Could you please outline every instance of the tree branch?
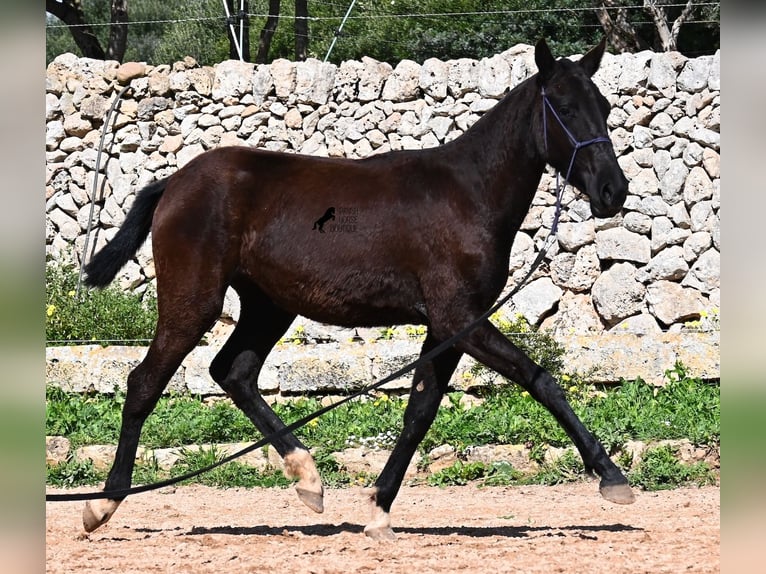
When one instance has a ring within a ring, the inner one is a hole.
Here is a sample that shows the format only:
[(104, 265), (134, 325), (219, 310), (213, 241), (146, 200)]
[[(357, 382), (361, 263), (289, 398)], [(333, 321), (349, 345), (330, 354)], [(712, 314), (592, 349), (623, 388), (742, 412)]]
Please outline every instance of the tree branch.
[(83, 57), (105, 60), (105, 53), (98, 39), (89, 25), (86, 23), (84, 14), (80, 0), (64, 0), (60, 1), (52, 0), (46, 0), (46, 12), (54, 15), (67, 25), (77, 46), (81, 49)]
[[(596, 14), (608, 39), (609, 44), (618, 52), (630, 52), (642, 49), (642, 44), (635, 30), (628, 20), (627, 15), (627, 11), (624, 7), (616, 6), (617, 2), (614, 0), (602, 0), (596, 7)], [(614, 19), (610, 14), (610, 12), (614, 13)]]

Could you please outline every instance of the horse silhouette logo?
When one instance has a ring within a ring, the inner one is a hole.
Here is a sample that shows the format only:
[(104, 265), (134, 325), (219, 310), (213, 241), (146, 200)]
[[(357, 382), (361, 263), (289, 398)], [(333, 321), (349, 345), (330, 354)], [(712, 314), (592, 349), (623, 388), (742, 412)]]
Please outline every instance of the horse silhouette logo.
[(312, 230), (317, 230), (322, 233), (325, 233), (324, 225), (327, 221), (335, 219), (335, 207), (329, 207), (326, 211), (323, 216), (318, 219), (314, 222)]

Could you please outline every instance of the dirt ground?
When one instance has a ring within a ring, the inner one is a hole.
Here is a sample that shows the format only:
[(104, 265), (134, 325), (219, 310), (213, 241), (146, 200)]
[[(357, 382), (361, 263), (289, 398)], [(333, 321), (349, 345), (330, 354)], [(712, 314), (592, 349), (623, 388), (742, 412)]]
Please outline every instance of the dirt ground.
[(423, 574), (453, 572), (668, 573), (710, 573), (720, 571), (720, 491), (718, 487), (688, 488), (657, 492), (637, 492), (637, 503), (626, 507), (610, 503), (599, 497), (595, 481), (555, 486), (487, 487), (470, 486), (443, 488), (404, 485), (392, 509), (392, 525), (398, 537), (394, 542), (372, 542), (362, 531), (370, 512), (361, 489), (328, 490), (325, 495), (325, 513), (318, 516), (303, 506), (292, 489), (216, 489), (200, 486), (188, 486), (135, 495), (126, 499), (108, 524), (85, 536), (81, 524), (82, 502), (46, 502), (46, 571), (51, 573), (94, 572), (147, 573), (293, 573), (338, 574), (374, 572)]

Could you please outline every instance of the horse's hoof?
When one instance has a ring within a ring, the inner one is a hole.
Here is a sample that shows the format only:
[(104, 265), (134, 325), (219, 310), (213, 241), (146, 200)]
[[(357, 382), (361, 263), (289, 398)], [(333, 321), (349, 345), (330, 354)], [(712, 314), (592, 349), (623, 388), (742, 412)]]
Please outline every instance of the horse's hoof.
[(312, 510), (317, 513), (323, 513), (324, 509), (323, 502), (323, 490), (320, 484), (320, 491), (317, 492), (303, 488), (302, 489), (299, 484), (295, 489), (301, 501)]
[(390, 526), (376, 527), (372, 525), (368, 525), (364, 530), (365, 535), (376, 541), (394, 541), (396, 537), (393, 531)]
[(619, 483), (621, 484), (600, 485), (599, 491), (603, 498), (618, 504), (631, 504), (635, 502), (635, 496), (630, 486), (626, 483)]
[(286, 476), (290, 478), (300, 478), (295, 488), (300, 499), (304, 504), (317, 513), (322, 513), (324, 509), (323, 502), (323, 487), (322, 482), (314, 461), (311, 455), (308, 451), (301, 449), (296, 449), (284, 457), (285, 471)]
[(87, 501), (83, 513), (82, 520), (85, 531), (89, 533), (108, 522), (122, 501), (102, 499), (91, 501)]

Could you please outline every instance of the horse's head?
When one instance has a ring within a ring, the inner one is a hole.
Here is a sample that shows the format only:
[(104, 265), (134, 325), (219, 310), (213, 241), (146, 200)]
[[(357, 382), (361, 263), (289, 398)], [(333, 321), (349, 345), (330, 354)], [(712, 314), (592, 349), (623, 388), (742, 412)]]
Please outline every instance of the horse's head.
[(565, 59), (555, 60), (544, 40), (538, 41), (535, 51), (535, 60), (539, 70), (538, 79), (543, 130), (541, 142), (546, 155), (546, 161), (567, 177), (570, 183), (587, 194), (590, 200), (592, 213), (598, 217), (611, 217), (620, 211), (627, 195), (628, 183), (618, 163), (611, 143), (607, 136), (606, 120), (611, 106), (592, 81), (591, 77), (599, 67), (606, 43), (605, 39), (576, 62)]

